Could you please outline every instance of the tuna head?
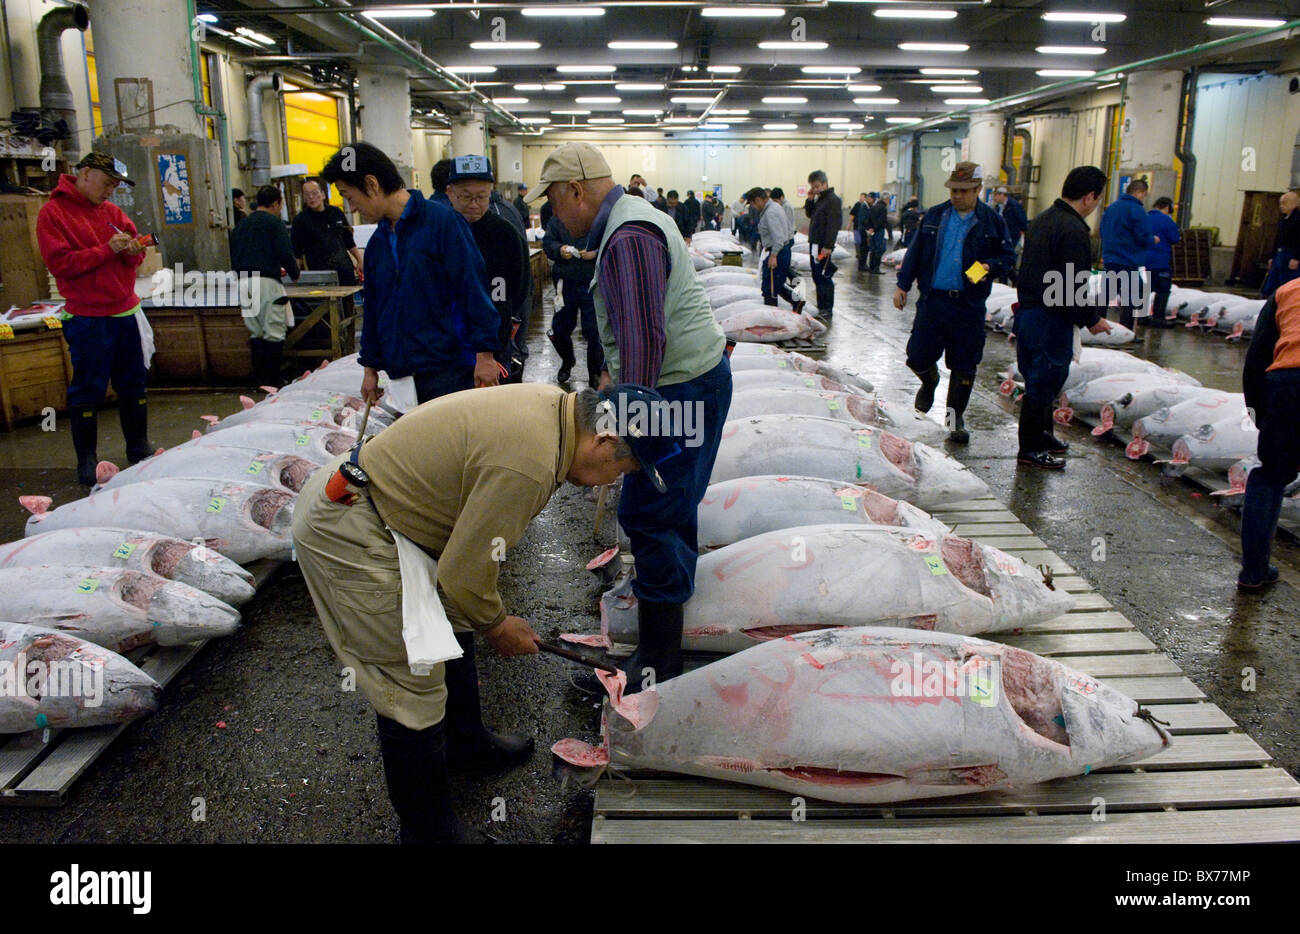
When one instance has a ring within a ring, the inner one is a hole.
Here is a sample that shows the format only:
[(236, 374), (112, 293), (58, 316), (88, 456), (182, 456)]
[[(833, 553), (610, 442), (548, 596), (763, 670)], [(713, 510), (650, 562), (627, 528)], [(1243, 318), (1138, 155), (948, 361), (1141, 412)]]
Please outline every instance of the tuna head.
[(236, 610), (207, 593), (178, 581), (169, 581), (152, 574), (127, 571), (122, 572), (116, 584), (117, 597), (123, 602), (144, 611), (153, 628), (154, 641), (161, 645), (179, 645), (231, 634), (239, 627), (240, 615)]
[(1075, 601), (1071, 595), (1051, 585), (1050, 576), (1026, 564), (1022, 560), (993, 547), (954, 537), (948, 537), (943, 540), (942, 551), (946, 566), (972, 588), (991, 597), (998, 616), (998, 622), (990, 631), (1018, 628), (1053, 619), (1072, 610)]
[(243, 605), (256, 594), (253, 575), (215, 550), (215, 541), (201, 545), (173, 539), (163, 539), (154, 548), (150, 556), (151, 569), (160, 576), (183, 583), (211, 595), (222, 602), (234, 606)]

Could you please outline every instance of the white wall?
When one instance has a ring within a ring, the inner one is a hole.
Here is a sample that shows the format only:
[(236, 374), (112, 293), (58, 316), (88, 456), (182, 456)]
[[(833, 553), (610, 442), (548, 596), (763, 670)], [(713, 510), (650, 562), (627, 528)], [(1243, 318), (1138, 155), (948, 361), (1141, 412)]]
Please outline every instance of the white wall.
[[(1239, 228), (1245, 190), (1282, 191), (1289, 185), (1292, 152), (1300, 122), (1300, 95), (1288, 93), (1287, 85), (1292, 75), (1253, 77), (1205, 73), (1199, 78), (1191, 148), (1197, 160), (1195, 174), (1191, 224), (1219, 227), (1222, 245), (1235, 246)], [(1243, 147), (1254, 149), (1254, 166), (1251, 172)]]
[(414, 187), (421, 191), (426, 197), (432, 194), (429, 180), (433, 164), (442, 159), (450, 137), (449, 131), (412, 130), (413, 138), (414, 170), (415, 176)]
[[(1070, 109), (1067, 113), (1042, 115), (1019, 120), (1020, 124), (1028, 123), (1034, 165), (1039, 167), (1039, 181), (1030, 186), (1026, 210), (1030, 218), (1049, 207), (1060, 194), (1062, 184), (1071, 169), (1081, 165), (1093, 165), (1105, 170), (1104, 160), (1109, 126), (1107, 119), (1108, 108), (1120, 101), (1119, 88), (1109, 88), (1067, 99), (1064, 104)], [(1096, 212), (1087, 220), (1094, 230), (1099, 222), (1100, 212)]]

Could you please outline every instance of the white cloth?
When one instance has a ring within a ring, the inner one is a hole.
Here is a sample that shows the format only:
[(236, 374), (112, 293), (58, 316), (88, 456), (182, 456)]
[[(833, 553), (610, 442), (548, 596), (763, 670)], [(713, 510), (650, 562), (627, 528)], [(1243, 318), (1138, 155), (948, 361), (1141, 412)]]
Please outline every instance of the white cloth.
[(134, 316), (136, 319), (140, 335), (143, 362), (146, 369), (151, 365), (151, 361), (156, 349), (153, 329), (148, 321), (142, 308), (137, 306)]
[(463, 653), (438, 595), (436, 586), (437, 564), (431, 556), (407, 537), (389, 528), (397, 547), (402, 585), (403, 640), (405, 644), (410, 672), (416, 676), (427, 676), (434, 665), (447, 660), (461, 657)]
[(419, 403), (413, 376), (409, 376), (395, 380), (390, 379), (385, 389), (385, 402), (391, 407), (403, 413), (413, 410)]

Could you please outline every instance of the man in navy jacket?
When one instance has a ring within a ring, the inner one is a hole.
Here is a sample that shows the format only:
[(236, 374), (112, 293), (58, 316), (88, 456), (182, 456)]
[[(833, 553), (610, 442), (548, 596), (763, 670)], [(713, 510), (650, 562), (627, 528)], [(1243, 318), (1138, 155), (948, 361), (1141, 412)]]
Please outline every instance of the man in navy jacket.
[(1107, 208), (1102, 217), (1100, 229), (1105, 276), (1107, 304), (1117, 299), (1120, 309), (1120, 323), (1127, 328), (1134, 327), (1134, 311), (1144, 304), (1145, 296), (1138, 270), (1145, 261), (1148, 249), (1154, 244), (1150, 223), (1143, 205), (1149, 187), (1145, 180), (1138, 178), (1129, 183), (1124, 194)]
[[(1022, 238), (1028, 227), (1028, 219), (1024, 208), (1018, 200), (1010, 194), (1006, 186), (999, 186), (994, 193), (994, 208), (1003, 219), (1018, 263), (1022, 246)], [(1015, 286), (1015, 269), (1008, 270), (1008, 275), (999, 281), (1009, 281), (1011, 285)]]
[(959, 162), (944, 185), (950, 189), (950, 200), (928, 210), (901, 265), (893, 303), (900, 311), (906, 304), (908, 292), (915, 281), (919, 291), (916, 314), (907, 348), (907, 365), (923, 382), (914, 402), (918, 411), (929, 412), (940, 377), (937, 362), (943, 355), (951, 372), (945, 422), (953, 442), (964, 444), (970, 440), (962, 419), (973, 389), (976, 369), (983, 355), (985, 302), (990, 293), (992, 280), (1008, 271), (1015, 259), (1003, 219), (977, 197), (982, 183), (982, 168), (973, 162)]
[(359, 361), (365, 369), (360, 395), (369, 401), (378, 400), (378, 370), (385, 370), (391, 380), (413, 376), (418, 400), (422, 403), (451, 392), (499, 383), (496, 357), (500, 319), (484, 285), (484, 262), (465, 219), (444, 205), (425, 199), (419, 191), (407, 190), (393, 162), (375, 146), (361, 142), (342, 147), (327, 163), (320, 176), (336, 186), (351, 208), (378, 225), (364, 253), (365, 312)]
[(1150, 275), (1154, 301), (1151, 315), (1140, 320), (1154, 327), (1173, 327), (1172, 323), (1166, 320), (1167, 303), (1172, 283), (1172, 245), (1181, 240), (1181, 233), (1177, 224), (1172, 218), (1173, 201), (1168, 197), (1161, 197), (1154, 202), (1154, 207), (1148, 214), (1154, 242), (1147, 252), (1145, 264)]

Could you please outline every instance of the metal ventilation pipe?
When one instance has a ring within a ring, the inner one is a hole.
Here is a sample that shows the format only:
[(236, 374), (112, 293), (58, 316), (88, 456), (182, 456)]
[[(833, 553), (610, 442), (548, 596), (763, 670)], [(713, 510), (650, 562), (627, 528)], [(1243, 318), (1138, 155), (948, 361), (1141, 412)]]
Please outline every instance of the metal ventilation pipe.
[(64, 31), (74, 28), (84, 32), (90, 23), (87, 6), (77, 4), (73, 6), (52, 10), (41, 19), (37, 31), (41, 77), (39, 89), (40, 106), (57, 118), (66, 121), (70, 134), (64, 145), (64, 157), (74, 164), (80, 156), (76, 114), (71, 89), (66, 78), (61, 49), (61, 37)]
[(1007, 177), (1007, 185), (1014, 188), (1020, 180), (1017, 174), (1017, 168), (1013, 161), (1015, 132), (1015, 117), (1009, 114), (1004, 121), (1003, 144), (1003, 155), (1001, 168)]
[(267, 90), (279, 91), (281, 87), (281, 79), (279, 74), (254, 76), (248, 83), (247, 92), (250, 167), (252, 183), (259, 187), (270, 183), (270, 171), (271, 163), (269, 142), (262, 110), (262, 93)]
[[(1015, 129), (1012, 139), (1012, 155), (1014, 151), (1014, 138), (1018, 137), (1023, 140), (1021, 161), (1016, 171), (1016, 179), (1027, 202), (1029, 195), (1029, 187), (1031, 183), (1032, 169), (1032, 137), (1028, 130), (1022, 129)], [(1050, 196), (1055, 200), (1056, 194), (1054, 193)]]

